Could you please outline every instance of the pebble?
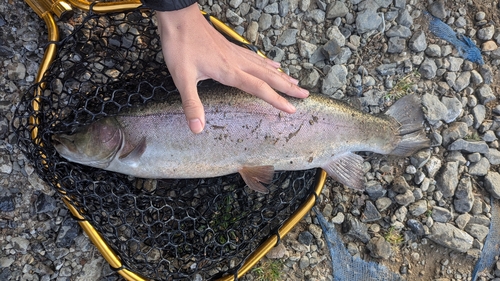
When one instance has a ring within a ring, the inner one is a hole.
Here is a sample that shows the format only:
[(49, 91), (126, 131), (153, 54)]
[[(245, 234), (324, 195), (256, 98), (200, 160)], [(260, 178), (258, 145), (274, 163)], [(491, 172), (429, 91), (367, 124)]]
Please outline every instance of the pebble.
[(347, 82), (347, 76), (348, 72), (346, 67), (342, 65), (335, 65), (330, 68), (330, 69), (327, 74), (325, 80), (324, 78), (322, 88), (321, 90), (323, 94), (332, 95), (340, 88), (346, 84)]
[(413, 34), (409, 42), (409, 47), (415, 52), (421, 52), (425, 51), (427, 47), (427, 43), (425, 33), (421, 30), (418, 31), (413, 33)]
[(471, 247), (472, 249), (473, 238), (471, 235), (464, 231), (457, 228), (449, 223), (445, 223), (435, 222), (430, 229), (430, 235), (427, 236), (428, 238), (437, 243), (446, 247), (456, 250), (460, 252), (467, 252)]
[(499, 172), (489, 171), (485, 177), (484, 180), (484, 185), (486, 189), (491, 195), (492, 196), (497, 199), (500, 199), (500, 176)]
[(474, 196), (472, 188), (472, 185), (470, 177), (465, 177), (460, 179), (459, 183), (455, 192), (455, 198), (453, 202), (456, 211), (460, 213), (468, 213), (472, 208), (474, 200)]
[(444, 166), (443, 170), (437, 177), (436, 182), (436, 186), (446, 199), (447, 198), (452, 197), (458, 184), (458, 162), (447, 162)]
[(384, 238), (379, 236), (376, 236), (371, 239), (370, 240), (367, 245), (367, 249), (370, 251), (370, 255), (375, 258), (387, 259), (391, 256), (392, 252), (392, 248), (389, 242), (387, 242)]
[(477, 35), (477, 37), (481, 40), (487, 41), (492, 39), (495, 32), (495, 27), (492, 25), (485, 27), (478, 30)]
[(368, 32), (369, 31), (376, 30), (382, 23), (382, 19), (377, 12), (371, 9), (367, 9), (357, 15), (356, 20), (356, 25), (357, 31), (359, 34), (363, 34)]

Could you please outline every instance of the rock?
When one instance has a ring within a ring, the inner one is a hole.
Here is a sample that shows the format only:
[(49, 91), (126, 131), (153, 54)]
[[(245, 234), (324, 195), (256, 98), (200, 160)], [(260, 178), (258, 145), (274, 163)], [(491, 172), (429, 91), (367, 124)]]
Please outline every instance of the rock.
[(486, 159), (487, 158), (491, 165), (499, 165), (500, 163), (500, 151), (497, 149), (490, 148), (487, 154), (485, 154)]
[(323, 23), (325, 19), (325, 12), (319, 9), (315, 9), (311, 11), (310, 11), (308, 15), (313, 21), (317, 24)]
[(10, 242), (13, 246), (13, 248), (22, 254), (26, 254), (27, 251), (29, 246), (30, 246), (30, 242), (28, 239), (21, 237), (13, 237)]
[(302, 271), (303, 270), (307, 269), (310, 265), (310, 260), (308, 256), (306, 255), (304, 255), (300, 258), (299, 263), (299, 267)]
[(477, 130), (484, 120), (486, 116), (486, 108), (484, 105), (480, 104), (477, 104), (472, 110), (472, 114), (474, 117), (474, 128)]
[(317, 239), (321, 239), (322, 237), (322, 228), (319, 226), (314, 224), (310, 224), (308, 229), (311, 234)]
[(317, 46), (306, 41), (302, 40), (298, 40), (298, 42), (299, 54), (303, 57), (307, 59), (311, 58), (312, 54), (316, 51), (317, 47)]
[(425, 114), (425, 116), (429, 123), (432, 125), (436, 124), (438, 121), (443, 120), (447, 117), (448, 113), (448, 110), (445, 105), (441, 102), (437, 96), (427, 93), (423, 95), (422, 100), (422, 104), (425, 108), (426, 109)]
[(458, 162), (447, 162), (442, 171), (437, 177), (436, 182), (436, 186), (438, 190), (442, 192), (443, 196), (446, 198), (452, 197), (454, 195), (456, 188), (458, 184)]
[(464, 61), (464, 59), (457, 57), (449, 56), (451, 57), (448, 57), (449, 66), (448, 69), (449, 71), (456, 72), (460, 71), (462, 65)]
[(396, 20), (397, 23), (404, 26), (409, 27), (411, 27), (413, 24), (413, 19), (407, 9), (403, 9), (399, 11), (399, 14)]
[(447, 108), (448, 109), (447, 116), (443, 119), (446, 123), (450, 123), (454, 121), (461, 114), (463, 110), (462, 107), (462, 103), (455, 97), (450, 97), (452, 98), (446, 97), (442, 97), (441, 101)]
[(439, 222), (446, 223), (450, 221), (453, 217), (452, 213), (448, 210), (448, 209), (436, 206), (433, 206), (432, 213), (432, 217), (435, 222)]
[(425, 200), (420, 200), (416, 202), (411, 204), (408, 208), (409, 211), (412, 216), (417, 217), (423, 214), (427, 211), (427, 201)]
[(267, 5), (263, 10), (265, 13), (272, 14), (274, 15), (279, 13), (278, 4), (279, 3), (275, 2), (274, 3)]
[(460, 213), (468, 213), (472, 208), (474, 201), (474, 197), (472, 189), (472, 185), (470, 177), (465, 177), (460, 179), (457, 188), (455, 192), (455, 198), (453, 202), (455, 210)]
[(483, 105), (489, 102), (496, 100), (496, 97), (491, 88), (490, 85), (486, 84), (484, 84), (480, 86), (476, 91), (477, 96), (481, 104), (483, 104)]
[(490, 66), (486, 65), (483, 65), (479, 66), (479, 71), (481, 74), (484, 80), (484, 83), (489, 85), (490, 84), (493, 82), (493, 72)]
[(269, 58), (273, 59), (274, 61), (281, 62), (285, 55), (285, 53), (283, 49), (276, 47), (272, 47), (272, 48), (268, 53)]
[(405, 50), (406, 44), (406, 40), (403, 38), (395, 37), (391, 37), (388, 41), (388, 47), (387, 52), (390, 53), (401, 53)]
[(482, 159), (475, 163), (472, 163), (469, 167), (469, 174), (475, 176), (484, 176), (488, 173), (490, 166), (490, 164), (487, 158), (483, 157)]
[(55, 242), (58, 248), (68, 248), (73, 244), (75, 239), (79, 234), (81, 230), (78, 224), (75, 220), (71, 218), (66, 218), (68, 219), (64, 220), (60, 228)]
[(425, 235), (425, 230), (423, 225), (420, 221), (413, 219), (409, 219), (407, 222), (407, 226), (410, 228), (413, 233), (420, 237)]
[(396, 63), (391, 63), (389, 64), (383, 64), (379, 65), (376, 69), (379, 74), (385, 76), (394, 75), (396, 72), (396, 67), (397, 67)]
[(6, 68), (7, 68), (7, 76), (9, 79), (10, 80), (21, 80), (25, 79), (26, 75), (26, 67), (23, 63), (17, 62), (13, 62), (9, 64), (8, 64)]
[(478, 224), (476, 224), (470, 223), (466, 225), (465, 230), (468, 233), (473, 237), (477, 239), (481, 242), (483, 242), (489, 232), (489, 228), (486, 226)]
[(227, 9), (226, 12), (226, 17), (228, 21), (232, 24), (236, 26), (240, 25), (243, 23), (244, 19), (241, 17), (231, 9)]
[(323, 94), (332, 95), (340, 88), (344, 86), (347, 82), (347, 69), (345, 66), (341, 65), (335, 65), (330, 68), (330, 69), (327, 74), (324, 80), (323, 79), (322, 92)]
[(463, 151), (471, 153), (477, 152), (483, 154), (485, 154), (489, 152), (489, 148), (485, 141), (467, 141), (463, 139), (458, 139), (452, 143), (448, 146), (448, 150), (456, 150)]
[(13, 197), (11, 196), (0, 196), (0, 212), (11, 212), (15, 210), (15, 202)]
[(484, 52), (493, 51), (497, 50), (498, 46), (497, 45), (494, 41), (490, 40), (485, 42), (481, 45), (481, 50)]
[(371, 239), (370, 240), (367, 245), (367, 249), (370, 251), (370, 255), (375, 258), (378, 258), (387, 259), (391, 256), (392, 252), (392, 249), (390, 243), (386, 241), (383, 237), (377, 236), (376, 236)]
[(472, 246), (473, 241), (473, 237), (466, 232), (459, 229), (449, 223), (445, 223), (435, 222), (430, 229), (430, 233), (428, 236), (428, 238), (437, 243), (444, 246), (457, 251), (462, 252), (467, 252)]
[(386, 197), (381, 197), (377, 199), (375, 203), (378, 210), (381, 212), (385, 211), (392, 203), (392, 201), (390, 198)]
[[(271, 27), (272, 23), (272, 15), (264, 13), (259, 17), (258, 22), (258, 24), (260, 31), (265, 31)], [(290, 40), (292, 39), (288, 39), (286, 40)]]
[(497, 199), (500, 199), (500, 174), (496, 172), (492, 171), (489, 171), (485, 177), (484, 180), (484, 186), (485, 188), (491, 195), (492, 196)]
[(320, 78), (320, 76), (319, 72), (315, 69), (313, 68), (306, 77), (306, 78), (302, 80), (301, 86), (305, 88), (310, 89), (314, 88), (317, 85)]
[(411, 50), (418, 53), (418, 52), (422, 52), (426, 50), (427, 46), (427, 44), (425, 34), (423, 31), (424, 30), (417, 30), (413, 35), (409, 41), (409, 46)]
[(248, 26), (247, 28), (246, 35), (247, 40), (251, 41), (249, 42), (254, 42), (257, 40), (258, 36), (258, 32), (259, 24), (255, 21), (251, 21)]
[(429, 44), (426, 50), (425, 49), (425, 54), (431, 57), (440, 57), (441, 55), (441, 47), (439, 45), (435, 44)]
[(432, 178), (436, 175), (440, 168), (441, 168), (442, 164), (441, 160), (437, 157), (435, 156), (431, 156), (429, 160), (425, 165), (426, 170), (427, 170), (428, 177)]
[(455, 219), (455, 223), (459, 229), (464, 229), (466, 225), (467, 225), (470, 220), (472, 216), (470, 214), (466, 213), (460, 215)]
[(328, 4), (328, 5), (326, 13), (326, 18), (329, 19), (334, 19), (338, 17), (342, 17), (346, 16), (349, 11), (347, 7), (344, 2), (339, 1), (335, 1)]
[(336, 216), (331, 219), (331, 222), (335, 224), (341, 224), (343, 223), (345, 219), (345, 215), (341, 212), (338, 212)]
[(410, 189), (410, 187), (409, 185), (403, 176), (397, 176), (393, 181), (390, 189), (397, 193), (402, 194), (406, 192), (406, 191)]
[(353, 216), (349, 214), (343, 224), (343, 229), (345, 233), (346, 234), (363, 242), (363, 243), (367, 243), (370, 239), (370, 235), (368, 233), (368, 229), (367, 225), (361, 222)]
[(337, 45), (340, 47), (341, 47), (345, 46), (346, 42), (346, 38), (339, 29), (338, 26), (333, 26), (327, 29), (326, 35), (329, 40), (335, 40)]
[(490, 40), (492, 39), (495, 32), (495, 27), (492, 25), (485, 27), (478, 30), (477, 35), (477, 37), (481, 40), (485, 41)]
[(269, 1), (270, 0), (256, 0), (255, 4), (256, 8), (261, 10), (268, 5)]
[(388, 29), (385, 33), (387, 37), (391, 37), (408, 38), (412, 35), (411, 31), (408, 27), (401, 25), (394, 25), (396, 26), (392, 26), (389, 30)]
[(487, 131), (481, 136), (482, 140), (488, 142), (492, 142), (498, 139), (497, 138), (495, 135), (494, 131), (490, 130)]
[(337, 40), (332, 39), (334, 40), (329, 40), (322, 48), (323, 55), (328, 59), (332, 61), (336, 57), (340, 54), (341, 50), (342, 50), (340, 45)]
[(480, 21), (484, 20), (486, 16), (485, 12), (480, 11), (476, 13), (475, 17), (476, 21)]
[(410, 157), (410, 161), (412, 165), (416, 167), (418, 169), (422, 168), (427, 162), (430, 158), (431, 154), (429, 149), (423, 149), (414, 154)]
[(275, 247), (271, 248), (271, 249), (266, 255), (267, 258), (272, 259), (282, 259), (288, 255), (288, 253), (287, 249), (284, 245), (283, 243), (278, 243)]
[(293, 29), (288, 29), (286, 30), (279, 36), (277, 42), (276, 40), (276, 45), (281, 46), (288, 46), (296, 44), (296, 38), (298, 31), (298, 29), (295, 29), (291, 28)]
[(427, 9), (428, 9), (429, 13), (438, 18), (442, 20), (444, 20), (446, 17), (446, 13), (444, 0), (437, 0), (430, 4)]
[(415, 198), (412, 191), (411, 190), (407, 190), (405, 193), (396, 195), (394, 198), (395, 202), (403, 206), (407, 206), (411, 203), (415, 202)]
[(462, 122), (454, 122), (447, 128), (443, 130), (442, 134), (443, 138), (443, 146), (447, 146), (451, 143), (457, 140), (465, 137), (469, 131), (469, 130), (466, 123)]
[(314, 238), (314, 236), (308, 231), (302, 231), (298, 236), (298, 242), (299, 242), (307, 246), (311, 245)]
[(362, 222), (366, 223), (369, 222), (373, 222), (378, 220), (381, 219), (381, 215), (377, 209), (373, 204), (371, 201), (366, 201), (365, 205), (365, 209), (362, 215)]
[(382, 19), (375, 10), (370, 9), (366, 9), (358, 14), (356, 20), (356, 27), (359, 34), (361, 34), (365, 33), (369, 31), (378, 29), (378, 28), (382, 22)]
[(469, 86), (470, 82), (471, 74), (469, 71), (465, 71), (461, 73), (460, 74), (456, 79), (454, 85), (452, 86), (455, 91), (460, 92)]
[(375, 200), (385, 195), (386, 193), (386, 189), (381, 186), (380, 182), (376, 181), (372, 180), (374, 181), (369, 181), (365, 183), (365, 192), (369, 195), (370, 199)]
[(51, 212), (56, 209), (57, 205), (56, 200), (52, 197), (43, 193), (38, 196), (36, 201), (35, 204), (36, 213), (38, 214)]

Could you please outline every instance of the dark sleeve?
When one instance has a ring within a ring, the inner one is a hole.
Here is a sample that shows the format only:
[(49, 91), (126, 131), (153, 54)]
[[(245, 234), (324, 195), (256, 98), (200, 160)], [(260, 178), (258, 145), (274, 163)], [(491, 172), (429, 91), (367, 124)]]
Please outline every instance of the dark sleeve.
[(195, 1), (197, 0), (141, 0), (141, 1), (144, 6), (144, 7), (159, 11), (168, 11), (179, 10), (187, 7), (197, 2)]

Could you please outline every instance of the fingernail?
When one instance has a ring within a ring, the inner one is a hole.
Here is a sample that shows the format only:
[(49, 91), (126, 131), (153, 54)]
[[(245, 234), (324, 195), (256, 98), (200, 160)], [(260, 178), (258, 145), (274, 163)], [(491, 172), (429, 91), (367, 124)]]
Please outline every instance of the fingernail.
[(269, 61), (271, 61), (271, 65), (276, 68), (280, 68), (281, 64), (278, 62), (271, 60)]
[(192, 119), (190, 120), (189, 121), (189, 127), (192, 132), (196, 134), (201, 133), (203, 129), (203, 125), (200, 119)]
[(289, 81), (294, 84), (297, 85), (298, 85), (299, 82), (300, 81), (292, 77), (289, 77)]
[(293, 105), (289, 103), (288, 105), (289, 111), (290, 113), (294, 113), (296, 110), (295, 106), (293, 106)]
[(304, 95), (309, 96), (309, 91), (305, 89), (301, 88), (301, 91)]

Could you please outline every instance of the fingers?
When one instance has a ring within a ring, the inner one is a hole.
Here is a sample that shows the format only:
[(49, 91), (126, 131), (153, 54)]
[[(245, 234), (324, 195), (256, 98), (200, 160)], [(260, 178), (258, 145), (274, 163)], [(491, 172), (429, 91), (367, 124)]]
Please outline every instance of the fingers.
[(205, 124), (205, 118), (204, 109), (198, 94), (196, 85), (196, 81), (177, 81), (173, 80), (179, 90), (181, 96), (183, 109), (190, 129), (193, 133), (197, 134), (202, 132), (204, 128)]

